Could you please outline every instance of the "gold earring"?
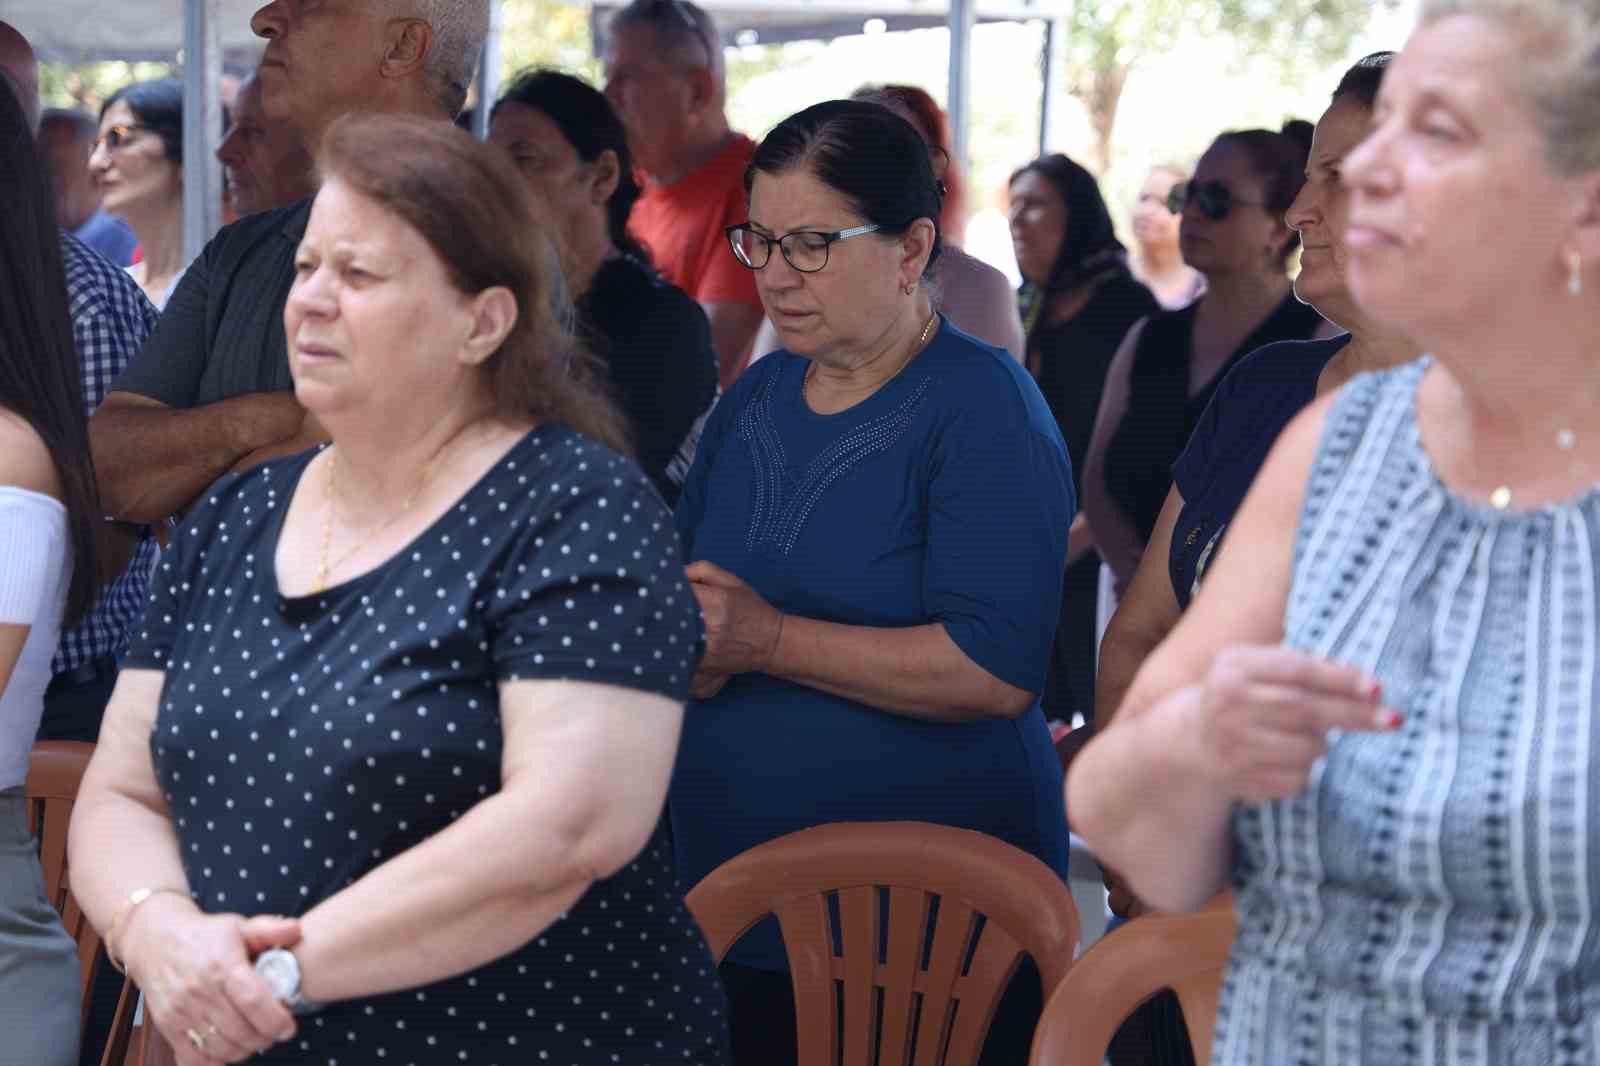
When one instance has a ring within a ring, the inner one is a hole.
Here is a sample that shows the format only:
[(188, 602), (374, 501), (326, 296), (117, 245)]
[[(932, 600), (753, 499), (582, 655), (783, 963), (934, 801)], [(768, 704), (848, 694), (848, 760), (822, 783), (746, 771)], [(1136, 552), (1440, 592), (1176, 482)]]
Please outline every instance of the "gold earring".
[(1568, 293), (1575, 298), (1583, 294), (1583, 261), (1581, 252), (1574, 250), (1569, 253), (1568, 259), (1570, 271), (1568, 285)]
[(916, 287), (915, 283), (904, 285), (903, 290), (904, 294), (909, 295), (913, 294)]

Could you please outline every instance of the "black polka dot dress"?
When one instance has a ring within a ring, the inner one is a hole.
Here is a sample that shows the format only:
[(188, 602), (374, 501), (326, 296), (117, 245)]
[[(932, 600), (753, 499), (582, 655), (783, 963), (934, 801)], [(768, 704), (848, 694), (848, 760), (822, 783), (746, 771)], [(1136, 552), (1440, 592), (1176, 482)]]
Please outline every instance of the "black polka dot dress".
[[(159, 564), (141, 633), (124, 666), (167, 672), (151, 748), (195, 899), (208, 912), (301, 914), (380, 864), (448, 826), (499, 786), (502, 743), (497, 684), (516, 679), (571, 679), (618, 685), (684, 698), (702, 633), (670, 518), (641, 473), (626, 461), (569, 430), (547, 427), (524, 437), (438, 521), (385, 565), (318, 595), (280, 597), (273, 562), (284, 513), (311, 453), (223, 480), (204, 498)], [(263, 1063), (422, 1066), (725, 1063), (725, 1007), (707, 949), (682, 900), (664, 833), (660, 828), (632, 864), (589, 890), (563, 918), (525, 946), (471, 973), (415, 990), (335, 1004), (302, 1022), (298, 1036), (254, 1060)]]

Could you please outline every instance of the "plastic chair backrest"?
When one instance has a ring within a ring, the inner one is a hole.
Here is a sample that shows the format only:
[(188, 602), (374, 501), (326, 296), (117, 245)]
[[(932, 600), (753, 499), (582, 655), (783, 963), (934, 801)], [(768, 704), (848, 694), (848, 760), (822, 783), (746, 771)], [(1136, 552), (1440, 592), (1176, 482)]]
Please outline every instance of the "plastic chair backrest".
[(797, 832), (759, 846), (722, 864), (689, 892), (686, 900), (719, 963), (736, 941), (769, 914), (779, 920), (794, 985), (800, 1063), (805, 1066), (961, 1066), (975, 1065), (998, 1002), (1026, 953), (1039, 969), (1046, 998), (1072, 965), (1080, 924), (1072, 897), (1058, 876), (1036, 858), (985, 834), (918, 822), (833, 823)]
[[(54, 741), (34, 745), (25, 786), (29, 831), (38, 840), (46, 896), (62, 917), (63, 926), (78, 945), (84, 1030), (86, 1038), (93, 981), (105, 959), (101, 937), (83, 913), (71, 891), (67, 855), (67, 834), (77, 793), (94, 748), (90, 743)], [(135, 994), (131, 983), (125, 985), (116, 1009), (110, 1037), (102, 1062), (121, 1066), (127, 1052), (134, 1013)]]
[(1225, 893), (1199, 912), (1188, 914), (1149, 913), (1108, 934), (1086, 951), (1049, 999), (1035, 1036), (1030, 1066), (1100, 1066), (1116, 1030), (1134, 1010), (1164, 988), (1175, 992), (1182, 1008), (1197, 1066), (1209, 1066), (1221, 981), (1237, 928), (1231, 895)]

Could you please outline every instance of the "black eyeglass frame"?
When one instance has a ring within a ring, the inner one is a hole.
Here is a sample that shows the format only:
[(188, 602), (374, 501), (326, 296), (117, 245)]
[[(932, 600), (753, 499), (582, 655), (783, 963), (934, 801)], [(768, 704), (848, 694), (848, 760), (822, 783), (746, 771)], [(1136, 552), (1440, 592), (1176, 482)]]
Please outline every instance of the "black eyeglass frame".
[[(757, 232), (748, 222), (727, 227), (724, 231), (737, 262), (751, 270), (760, 270), (770, 263), (772, 246), (777, 245), (784, 259), (797, 271), (803, 273), (818, 273), (826, 267), (830, 258), (832, 245), (839, 241), (879, 231), (881, 227), (874, 223), (828, 232), (807, 230), (793, 231), (778, 237), (773, 237)], [(823, 262), (815, 268), (807, 268), (796, 264), (790, 253), (788, 242), (793, 238), (806, 236), (823, 239)], [(741, 246), (737, 233), (750, 232), (766, 241), (766, 257), (758, 264), (747, 260), (741, 252)]]
[(1180, 215), (1188, 204), (1193, 202), (1202, 215), (1211, 220), (1219, 222), (1225, 220), (1236, 206), (1249, 206), (1266, 207), (1263, 202), (1236, 198), (1229, 186), (1219, 181), (1204, 182), (1184, 181), (1175, 184), (1168, 193), (1166, 205), (1171, 214)]

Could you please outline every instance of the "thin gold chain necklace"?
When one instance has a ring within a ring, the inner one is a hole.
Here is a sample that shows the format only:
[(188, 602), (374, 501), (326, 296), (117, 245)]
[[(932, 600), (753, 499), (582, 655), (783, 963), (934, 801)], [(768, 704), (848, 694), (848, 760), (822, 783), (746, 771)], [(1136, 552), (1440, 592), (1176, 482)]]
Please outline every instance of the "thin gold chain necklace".
[[(913, 357), (926, 345), (939, 318), (938, 310), (934, 310), (923, 328), (916, 343), (912, 346), (905, 362), (899, 369), (884, 382), (891, 380), (908, 366)], [(802, 379), (802, 389), (803, 395), (808, 395), (810, 383), (814, 378), (815, 363), (807, 367)]]
[(410, 511), (431, 477), (435, 464), (444, 451), (460, 434), (459, 430), (443, 442), (424, 464), (422, 474), (402, 504), (401, 508), (373, 529), (365, 533), (356, 545), (330, 563), (329, 557), (337, 503), (337, 452), (333, 446), (328, 449), (328, 470), (325, 486), (326, 509), (318, 570), (312, 594), (320, 593), (328, 589), (328, 580), (332, 572), (342, 566)]

